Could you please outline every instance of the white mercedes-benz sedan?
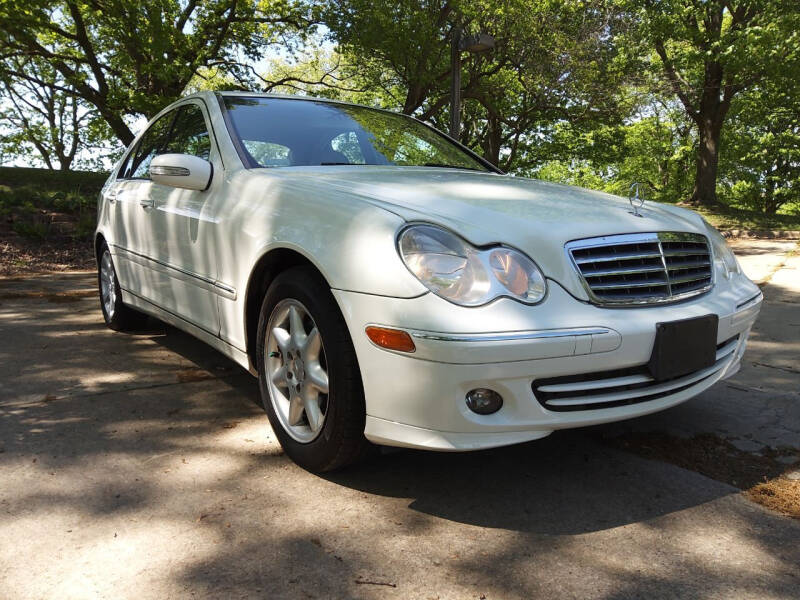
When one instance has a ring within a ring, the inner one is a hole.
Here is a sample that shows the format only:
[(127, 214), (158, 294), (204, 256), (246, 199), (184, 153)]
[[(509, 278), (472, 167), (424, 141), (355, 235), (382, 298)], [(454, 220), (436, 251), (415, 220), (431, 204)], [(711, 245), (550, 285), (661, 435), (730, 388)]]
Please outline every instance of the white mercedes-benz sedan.
[(652, 413), (681, 403), (736, 372), (762, 301), (760, 290), (745, 276), (722, 236), (694, 212), (672, 206), (506, 175), (437, 130), (407, 116), (341, 102), (260, 94), (203, 92), (178, 101), (157, 115), (123, 155), (101, 193), (96, 241), (101, 305), (106, 323), (113, 329), (133, 328), (144, 312), (189, 332), (258, 376), (263, 407), (286, 453), (309, 471), (326, 471), (354, 462), (374, 444), (454, 451), (487, 448), (542, 438), (557, 429), (592, 425)]

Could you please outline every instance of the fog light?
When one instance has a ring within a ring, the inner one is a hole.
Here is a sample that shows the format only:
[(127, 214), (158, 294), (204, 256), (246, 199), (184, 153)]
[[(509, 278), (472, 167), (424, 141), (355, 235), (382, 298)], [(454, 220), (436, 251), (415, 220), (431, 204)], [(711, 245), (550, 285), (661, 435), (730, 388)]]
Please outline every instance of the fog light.
[(503, 406), (503, 400), (500, 394), (490, 389), (482, 388), (478, 388), (470, 391), (466, 394), (466, 403), (469, 409), (477, 414), (486, 415), (497, 412)]

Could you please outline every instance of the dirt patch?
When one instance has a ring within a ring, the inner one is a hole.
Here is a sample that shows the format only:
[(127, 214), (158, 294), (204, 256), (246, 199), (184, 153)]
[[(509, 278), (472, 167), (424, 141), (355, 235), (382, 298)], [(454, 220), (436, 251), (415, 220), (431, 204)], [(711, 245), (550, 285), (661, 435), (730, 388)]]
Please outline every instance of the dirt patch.
[(800, 450), (795, 448), (765, 449), (759, 454), (746, 452), (733, 445), (730, 441), (711, 434), (699, 434), (687, 439), (659, 432), (641, 433), (637, 432), (604, 439), (607, 444), (649, 459), (660, 460), (729, 484), (743, 490), (746, 497), (758, 503), (800, 520), (800, 482), (787, 479), (785, 475), (800, 468)]
[(792, 516), (793, 518), (800, 519), (800, 481), (794, 481), (784, 478), (779, 478), (763, 483), (759, 484), (747, 490), (744, 494), (753, 501), (763, 505), (773, 510)]
[(0, 276), (53, 272), (61, 272), (79, 270), (91, 270), (95, 267), (92, 242), (76, 241), (69, 239), (41, 241), (31, 240), (14, 234), (4, 235), (0, 234)]
[(206, 370), (198, 368), (188, 368), (178, 371), (176, 375), (178, 382), (183, 383), (207, 380), (216, 378), (216, 376)]

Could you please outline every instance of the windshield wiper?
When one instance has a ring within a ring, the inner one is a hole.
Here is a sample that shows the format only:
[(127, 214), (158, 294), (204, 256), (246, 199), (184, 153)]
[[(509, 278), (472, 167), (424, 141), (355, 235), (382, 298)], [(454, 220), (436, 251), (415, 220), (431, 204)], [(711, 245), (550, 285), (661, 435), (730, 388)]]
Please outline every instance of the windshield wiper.
[(428, 162), (430, 163), (424, 163), (423, 167), (424, 166), (428, 167), (447, 168), (460, 169), (477, 171), (481, 171), (481, 169), (470, 167), (440, 163)]

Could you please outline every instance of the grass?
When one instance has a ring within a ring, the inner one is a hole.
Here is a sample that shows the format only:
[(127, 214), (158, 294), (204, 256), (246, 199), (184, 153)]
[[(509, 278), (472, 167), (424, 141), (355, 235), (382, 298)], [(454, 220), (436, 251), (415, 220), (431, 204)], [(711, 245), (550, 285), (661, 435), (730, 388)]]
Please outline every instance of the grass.
[(65, 172), (42, 169), (0, 167), (0, 276), (7, 275), (92, 268), (93, 262), (92, 236), (96, 223), (97, 196), (107, 177), (106, 173), (83, 172)]
[(109, 173), (80, 171), (57, 171), (46, 169), (14, 167), (0, 167), (0, 187), (5, 186), (11, 189), (26, 188), (41, 191), (68, 193), (73, 192), (84, 195), (96, 197), (108, 176)]
[(721, 230), (761, 230), (796, 231), (800, 230), (800, 214), (782, 214), (768, 215), (760, 212), (727, 206), (721, 206), (712, 210), (702, 207), (691, 206), (692, 209), (699, 213), (715, 227)]
[[(12, 231), (25, 238), (33, 240), (45, 240), (65, 234), (75, 239), (88, 239), (94, 229), (97, 197), (108, 174), (89, 172), (65, 172), (42, 169), (0, 167), (0, 217), (9, 224)], [(61, 226), (54, 226), (58, 222)]]

